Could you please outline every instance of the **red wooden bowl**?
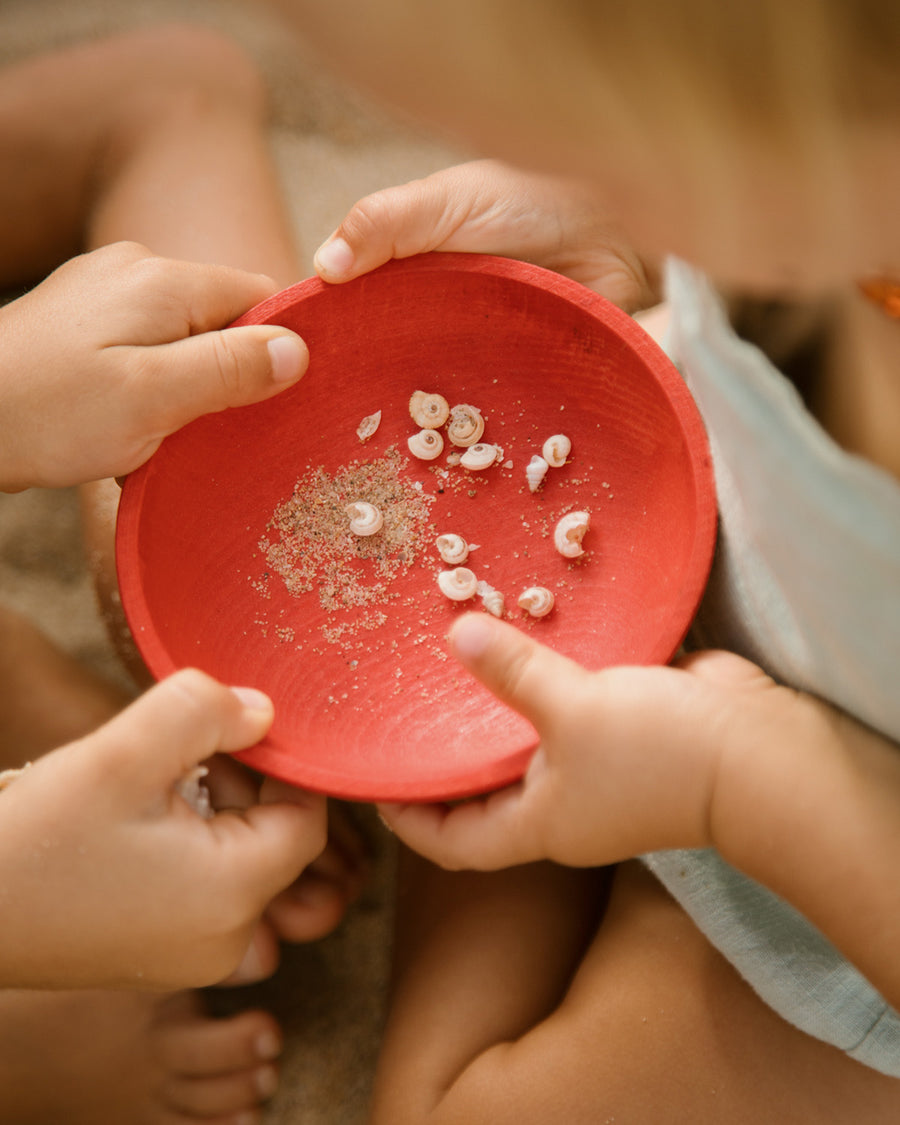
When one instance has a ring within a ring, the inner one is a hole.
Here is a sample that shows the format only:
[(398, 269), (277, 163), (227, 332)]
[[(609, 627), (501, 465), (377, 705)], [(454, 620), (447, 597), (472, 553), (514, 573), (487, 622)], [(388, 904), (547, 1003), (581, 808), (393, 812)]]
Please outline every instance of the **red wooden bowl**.
[[(298, 386), (262, 404), (205, 416), (175, 434), (124, 484), (117, 531), (117, 562), (124, 609), (146, 664), (160, 678), (184, 666), (198, 666), (224, 682), (259, 686), (275, 701), (276, 718), (268, 738), (240, 756), (257, 769), (307, 788), (350, 799), (437, 800), (480, 793), (521, 777), (537, 739), (531, 726), (492, 697), (448, 656), (445, 634), (456, 614), (479, 603), (452, 604), (437, 590), (436, 574), (444, 568), (432, 543), (436, 533), (456, 532), (477, 545), (468, 566), (506, 597), (506, 616), (546, 643), (592, 669), (619, 663), (664, 663), (675, 653), (696, 610), (710, 569), (716, 522), (714, 489), (704, 429), (692, 399), (672, 364), (634, 321), (596, 294), (555, 274), (510, 260), (473, 255), (435, 254), (389, 264), (345, 286), (306, 280), (259, 305), (237, 323), (279, 323), (300, 332), (310, 346), (310, 367)], [(334, 505), (334, 491), (347, 472), (358, 486), (366, 460), (376, 475), (391, 463), (397, 480), (424, 512), (414, 545), (385, 578), (372, 560), (348, 560), (347, 532), (330, 530), (315, 504)], [(487, 420), (483, 440), (503, 446), (503, 462), (482, 473), (408, 457), (409, 400), (417, 388), (479, 407)], [(271, 521), (299, 484), (307, 515), (294, 557), (311, 589), (290, 592), (271, 550), (282, 538)], [(526, 485), (524, 466), (554, 432), (571, 437), (572, 455), (533, 494)], [(552, 545), (556, 520), (571, 508), (590, 511), (582, 558), (568, 561)], [(556, 608), (542, 620), (528, 619), (515, 603), (522, 588), (536, 583), (555, 591)], [(379, 410), (383, 418), (376, 434), (363, 444), (355, 432), (362, 418)], [(342, 552), (338, 577), (327, 569), (331, 550)]]

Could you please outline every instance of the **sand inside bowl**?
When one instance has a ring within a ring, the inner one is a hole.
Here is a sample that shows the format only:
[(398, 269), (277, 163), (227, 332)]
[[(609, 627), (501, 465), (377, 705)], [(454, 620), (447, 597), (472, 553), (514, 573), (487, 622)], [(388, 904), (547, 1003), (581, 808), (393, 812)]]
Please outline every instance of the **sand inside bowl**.
[[(429, 518), (434, 498), (423, 491), (420, 483), (404, 474), (409, 461), (392, 445), (382, 456), (355, 461), (330, 474), (321, 466), (311, 469), (298, 481), (291, 496), (277, 506), (267, 527), (272, 536), (263, 538), (259, 545), (269, 568), (255, 585), (265, 595), (273, 571), (294, 597), (315, 593), (322, 608), (330, 614), (352, 609), (354, 630), (376, 628), (385, 621), (382, 607), (401, 596), (393, 586), (433, 544), (437, 533)], [(374, 505), (383, 515), (383, 526), (375, 535), (359, 536), (350, 529), (346, 505), (361, 501)], [(339, 643), (347, 636), (347, 625), (324, 625), (321, 635), (331, 643)]]

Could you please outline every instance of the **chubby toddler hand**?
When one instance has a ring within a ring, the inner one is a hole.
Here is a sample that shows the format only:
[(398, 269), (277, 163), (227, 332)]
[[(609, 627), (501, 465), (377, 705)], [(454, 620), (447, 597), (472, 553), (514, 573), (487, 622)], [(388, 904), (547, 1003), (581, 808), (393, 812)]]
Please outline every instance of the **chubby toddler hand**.
[(346, 282), (390, 260), (436, 250), (486, 253), (529, 261), (562, 274), (589, 287), (631, 313), (657, 302), (654, 278), (621, 229), (598, 200), (595, 189), (575, 181), (520, 171), (496, 161), (481, 160), (446, 169), (426, 178), (374, 193), (359, 201), (315, 255), (316, 270), (326, 282)]
[(150, 457), (164, 437), (200, 415), (266, 399), (297, 380), (306, 369), (308, 354), (304, 342), (290, 330), (271, 326), (223, 327), (276, 290), (270, 278), (224, 267), (183, 262), (156, 256), (135, 243), (117, 243), (70, 260), (27, 294), (0, 309), (0, 425), (0, 491), (13, 491), (35, 486), (60, 487), (129, 473)]
[(486, 614), (467, 614), (454, 625), (450, 640), (456, 655), (496, 696), (527, 717), (537, 730), (540, 741), (523, 781), (499, 792), (451, 807), (434, 805), (383, 805), (380, 812), (393, 830), (412, 848), (446, 868), (495, 869), (546, 858), (571, 866), (599, 866), (667, 847), (699, 847), (711, 843), (712, 805), (723, 753), (737, 752), (734, 734), (750, 739), (755, 725), (770, 723), (794, 697), (750, 663), (728, 653), (708, 653), (689, 658), (680, 667), (618, 667), (594, 673), (541, 645), (521, 631)]
[(491, 870), (545, 858), (570, 866), (601, 866), (664, 848), (715, 847), (726, 860), (794, 905), (863, 971), (893, 1005), (900, 1005), (900, 890), (896, 876), (900, 854), (900, 751), (882, 735), (815, 697), (777, 684), (756, 666), (731, 653), (711, 651), (686, 656), (671, 667), (617, 667), (592, 674), (488, 614), (466, 614), (450, 632), (456, 655), (484, 684), (533, 723), (541, 740), (522, 782), (501, 791), (451, 807), (435, 805), (381, 805), (384, 819), (411, 848), (444, 867)]
[(0, 843), (4, 924), (0, 933), (0, 981), (4, 987), (139, 987), (173, 989), (217, 983), (238, 967), (266, 905), (324, 850), (327, 835), (325, 798), (281, 789), (276, 799), (205, 818), (179, 795), (179, 782), (214, 753), (248, 748), (266, 733), (274, 713), (268, 697), (252, 689), (226, 688), (201, 672), (186, 669), (161, 682), (98, 731), (37, 761), (0, 794)]

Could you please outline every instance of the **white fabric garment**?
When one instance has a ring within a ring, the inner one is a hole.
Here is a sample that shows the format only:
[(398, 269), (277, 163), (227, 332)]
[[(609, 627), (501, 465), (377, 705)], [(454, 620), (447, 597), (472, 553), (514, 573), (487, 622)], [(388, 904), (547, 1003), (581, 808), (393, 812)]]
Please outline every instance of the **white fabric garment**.
[[(752, 659), (779, 681), (825, 698), (900, 743), (900, 484), (886, 472), (840, 450), (806, 410), (793, 385), (755, 347), (739, 339), (731, 328), (722, 302), (703, 276), (679, 261), (667, 264), (666, 279), (671, 318), (666, 348), (683, 375), (701, 411), (710, 437), (719, 503), (719, 542), (711, 579), (690, 640), (693, 647), (723, 647)], [(868, 982), (793, 907), (736, 871), (711, 850), (655, 852), (644, 860), (718, 948), (772, 1008), (791, 1023), (884, 1073), (900, 1077), (900, 1017)]]

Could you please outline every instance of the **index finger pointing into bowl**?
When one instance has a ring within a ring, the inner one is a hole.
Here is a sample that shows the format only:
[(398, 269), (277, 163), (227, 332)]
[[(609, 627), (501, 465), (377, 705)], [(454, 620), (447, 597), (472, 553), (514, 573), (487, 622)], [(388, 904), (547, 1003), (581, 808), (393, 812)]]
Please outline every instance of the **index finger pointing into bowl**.
[(474, 675), (502, 701), (508, 704), (533, 723), (540, 733), (555, 721), (559, 713), (562, 686), (569, 691), (577, 679), (587, 674), (576, 663), (525, 636), (521, 631), (486, 614), (470, 613), (456, 621), (449, 634), (451, 645), (456, 656)]

